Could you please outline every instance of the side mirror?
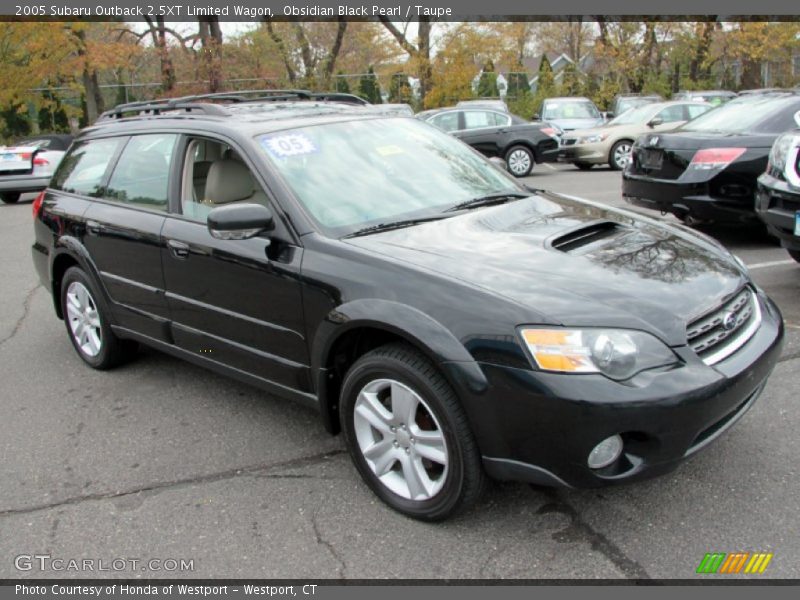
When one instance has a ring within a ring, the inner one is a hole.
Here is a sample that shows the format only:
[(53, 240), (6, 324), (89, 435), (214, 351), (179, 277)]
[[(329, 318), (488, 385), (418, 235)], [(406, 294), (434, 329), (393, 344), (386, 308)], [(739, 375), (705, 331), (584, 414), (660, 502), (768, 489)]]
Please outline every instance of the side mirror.
[(662, 118), (658, 117), (654, 117), (654, 118), (650, 120), (647, 124), (649, 127), (653, 128), (660, 125), (664, 122)]
[(540, 113), (536, 112), (538, 113), (534, 113), (532, 118), (534, 121), (538, 121), (541, 120), (541, 116)]
[(273, 217), (269, 208), (259, 204), (246, 203), (248, 204), (233, 204), (216, 208), (209, 213), (207, 219), (207, 226), (212, 237), (224, 240), (239, 240), (252, 238), (262, 232), (273, 229), (274, 225)]
[(508, 166), (505, 160), (499, 157), (492, 157), (488, 159), (491, 164), (500, 170), (504, 171), (508, 171)]
[(603, 113), (604, 118), (607, 120), (613, 119), (615, 117), (615, 113), (611, 111), (606, 111), (608, 112)]

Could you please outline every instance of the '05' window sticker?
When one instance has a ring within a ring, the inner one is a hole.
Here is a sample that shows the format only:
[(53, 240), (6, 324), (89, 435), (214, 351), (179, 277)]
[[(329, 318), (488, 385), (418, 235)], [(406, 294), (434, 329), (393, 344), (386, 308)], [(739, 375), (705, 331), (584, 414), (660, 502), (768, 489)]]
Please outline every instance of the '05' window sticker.
[(317, 153), (319, 150), (313, 141), (306, 135), (302, 133), (295, 133), (291, 134), (284, 134), (265, 136), (260, 138), (261, 145), (272, 155), (277, 158), (286, 158), (307, 155)]

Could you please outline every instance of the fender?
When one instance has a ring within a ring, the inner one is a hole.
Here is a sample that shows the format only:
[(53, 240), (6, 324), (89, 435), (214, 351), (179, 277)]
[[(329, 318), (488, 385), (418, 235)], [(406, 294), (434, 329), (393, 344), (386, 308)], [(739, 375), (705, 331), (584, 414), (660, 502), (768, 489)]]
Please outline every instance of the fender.
[(384, 330), (406, 340), (442, 368), (443, 375), (458, 392), (479, 396), (488, 389), (488, 383), (481, 369), (460, 341), (443, 325), (418, 309), (393, 301), (378, 299), (359, 299), (339, 306), (332, 310), (320, 324), (311, 343), (311, 362), (324, 425), (328, 431), (335, 432), (337, 428), (335, 420), (335, 405), (338, 399), (328, 397), (327, 366), (329, 355), (336, 342), (347, 332), (360, 328), (366, 327)]
[(63, 318), (60, 303), (60, 289), (55, 283), (53, 268), (59, 256), (67, 255), (74, 259), (95, 285), (100, 294), (108, 318), (113, 324), (117, 324), (115, 319), (114, 312), (108, 309), (112, 304), (110, 296), (99, 274), (99, 270), (86, 249), (77, 237), (71, 236), (63, 236), (58, 239), (49, 262), (49, 276), (51, 284), (52, 296), (56, 312), (59, 318)]

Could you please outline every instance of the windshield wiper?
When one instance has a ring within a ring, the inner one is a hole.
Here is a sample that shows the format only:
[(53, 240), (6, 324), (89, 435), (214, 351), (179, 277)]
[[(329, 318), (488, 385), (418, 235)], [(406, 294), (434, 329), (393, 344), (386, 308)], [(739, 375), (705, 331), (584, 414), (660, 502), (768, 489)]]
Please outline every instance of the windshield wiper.
[(377, 224), (360, 229), (342, 237), (346, 238), (355, 237), (385, 231), (407, 227), (422, 223), (444, 219), (446, 215), (436, 215), (434, 216), (424, 217)]
[(445, 210), (444, 212), (451, 212), (478, 207), (504, 203), (512, 200), (526, 198), (532, 194), (517, 192), (499, 192), (475, 198), (457, 204)]

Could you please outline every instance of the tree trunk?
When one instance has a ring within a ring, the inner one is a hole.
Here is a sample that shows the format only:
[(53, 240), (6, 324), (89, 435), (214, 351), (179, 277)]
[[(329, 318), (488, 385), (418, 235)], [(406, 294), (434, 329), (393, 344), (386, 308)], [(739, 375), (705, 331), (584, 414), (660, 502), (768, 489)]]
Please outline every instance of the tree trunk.
[(213, 16), (199, 18), (199, 36), (201, 40), (202, 66), (208, 81), (208, 89), (210, 93), (215, 93), (221, 91), (222, 87), (222, 34), (219, 23), (218, 17)]
[(341, 18), (338, 21), (337, 35), (333, 45), (325, 61), (322, 74), (323, 80), (323, 84), (326, 89), (330, 89), (330, 81), (340, 52), (347, 26), (347, 21)]
[(290, 84), (293, 86), (296, 81), (296, 72), (292, 64), (284, 41), (278, 34), (273, 27), (271, 19), (266, 18), (263, 22), (270, 37), (277, 47), (287, 73)]
[(698, 25), (695, 29), (697, 44), (694, 55), (690, 61), (689, 70), (689, 79), (693, 82), (697, 82), (701, 76), (706, 74), (707, 69), (704, 65), (705, 60), (711, 45), (714, 22), (703, 22), (702, 26)]

